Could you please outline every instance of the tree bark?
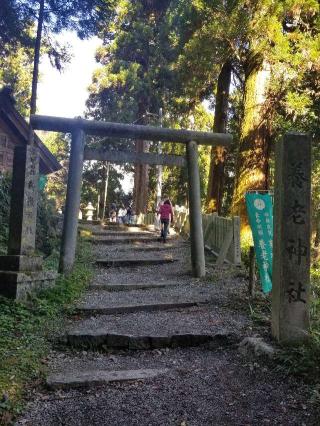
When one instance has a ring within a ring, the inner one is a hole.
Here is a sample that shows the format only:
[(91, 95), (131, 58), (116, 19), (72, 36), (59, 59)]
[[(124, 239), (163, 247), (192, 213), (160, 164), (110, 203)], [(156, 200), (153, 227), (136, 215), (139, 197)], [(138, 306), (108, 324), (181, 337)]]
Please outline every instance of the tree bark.
[[(43, 26), (44, 16), (44, 12), (45, 0), (40, 0), (39, 5), (39, 13), (36, 38), (34, 50), (34, 58), (33, 71), (32, 84), (30, 106), (30, 116), (36, 113), (37, 91), (39, 71), (40, 52)], [(29, 144), (33, 144), (34, 140), (34, 135), (32, 129), (30, 125), (29, 140)]]
[(253, 56), (247, 64), (244, 95), (244, 111), (241, 126), (240, 142), (237, 163), (235, 184), (231, 209), (231, 214), (240, 216), (241, 220), (241, 227), (243, 231), (248, 225), (245, 203), (245, 193), (249, 190), (268, 190), (269, 161), (270, 149), (271, 121), (267, 106), (267, 91), (270, 78), (270, 67), (260, 58)]
[(103, 168), (103, 179), (104, 183), (103, 198), (103, 205), (102, 216), (102, 220), (105, 220), (106, 209), (107, 197), (108, 188), (109, 178), (110, 164), (105, 162), (104, 161)]
[(44, 17), (44, 6), (45, 0), (40, 0), (39, 9), (39, 15), (38, 20), (36, 40), (35, 44), (34, 57), (33, 75), (32, 82), (32, 89), (30, 107), (30, 115), (35, 114), (36, 112), (37, 90), (38, 81), (39, 67), (40, 54), (42, 34)]
[[(149, 178), (149, 165), (141, 165), (135, 164), (134, 179), (133, 202), (133, 206), (135, 214), (146, 213), (147, 209), (148, 196)], [(139, 121), (138, 124), (145, 125), (146, 121), (145, 117), (147, 109), (147, 100), (142, 95), (141, 98), (138, 110)], [(136, 152), (148, 152), (148, 142), (143, 140), (136, 140), (135, 144), (135, 148)]]
[[(134, 206), (135, 214), (146, 213), (147, 211), (148, 194), (149, 180), (149, 166), (144, 164), (145, 165), (141, 165), (135, 164), (134, 189)], [(143, 140), (137, 140), (135, 144), (136, 152), (148, 152), (148, 143)]]
[[(207, 212), (217, 212), (221, 214), (223, 195), (224, 191), (225, 165), (226, 149), (223, 147), (212, 147), (211, 152), (211, 157), (207, 195)], [(214, 127), (214, 132), (221, 133), (225, 133), (226, 131), (229, 94), (230, 88), (232, 68), (231, 64), (228, 60), (222, 67), (218, 79), (215, 110)]]

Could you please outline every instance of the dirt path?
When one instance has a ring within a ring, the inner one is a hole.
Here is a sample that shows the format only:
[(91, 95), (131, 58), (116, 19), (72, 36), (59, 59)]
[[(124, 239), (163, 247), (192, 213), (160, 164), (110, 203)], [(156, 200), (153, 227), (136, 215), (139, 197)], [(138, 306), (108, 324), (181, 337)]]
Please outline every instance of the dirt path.
[[(237, 309), (237, 301), (244, 297), (247, 283), (238, 272), (219, 273), (209, 268), (208, 278), (201, 280), (190, 278), (189, 247), (182, 239), (171, 238), (165, 251), (153, 234), (136, 235), (144, 241), (93, 244), (97, 259), (125, 259), (136, 262), (132, 266), (109, 267), (97, 266), (94, 280), (77, 308), (77, 314), (62, 332), (56, 350), (50, 354), (49, 371), (46, 386), (37, 390), (25, 413), (16, 425), (48, 426), (67, 425), (73, 426), (164, 425), (190, 426), (235, 425), (320, 425), (309, 403), (308, 389), (299, 382), (276, 371), (272, 362), (264, 358), (249, 358), (239, 353), (238, 344), (243, 338), (257, 333), (251, 320), (243, 311)], [(165, 264), (153, 264), (152, 259), (171, 259)], [(104, 231), (107, 239), (116, 237), (115, 232)], [(261, 328), (261, 333), (268, 339), (267, 331)], [(143, 266), (136, 263), (139, 259), (144, 262)], [(93, 238), (105, 239), (103, 234)], [(121, 240), (126, 235), (122, 231)]]

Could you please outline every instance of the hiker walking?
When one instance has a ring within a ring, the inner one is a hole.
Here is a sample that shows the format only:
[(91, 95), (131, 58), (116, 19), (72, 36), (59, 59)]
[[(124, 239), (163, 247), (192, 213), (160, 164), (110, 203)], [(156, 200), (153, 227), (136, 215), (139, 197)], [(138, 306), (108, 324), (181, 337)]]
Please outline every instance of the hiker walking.
[(162, 205), (160, 207), (159, 211), (160, 215), (161, 227), (161, 237), (163, 242), (166, 243), (166, 240), (168, 231), (168, 227), (171, 219), (171, 223), (173, 223), (173, 212), (171, 204), (169, 200), (170, 199), (166, 199)]

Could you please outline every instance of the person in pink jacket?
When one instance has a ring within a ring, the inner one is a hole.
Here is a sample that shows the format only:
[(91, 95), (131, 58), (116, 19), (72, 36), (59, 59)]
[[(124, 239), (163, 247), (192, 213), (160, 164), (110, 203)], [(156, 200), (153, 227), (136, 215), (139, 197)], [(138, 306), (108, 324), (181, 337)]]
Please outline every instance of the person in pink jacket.
[(161, 227), (161, 237), (164, 243), (166, 243), (166, 241), (170, 220), (171, 218), (171, 223), (173, 223), (173, 212), (170, 201), (168, 199), (164, 201), (164, 202), (160, 207), (159, 211), (160, 215)]

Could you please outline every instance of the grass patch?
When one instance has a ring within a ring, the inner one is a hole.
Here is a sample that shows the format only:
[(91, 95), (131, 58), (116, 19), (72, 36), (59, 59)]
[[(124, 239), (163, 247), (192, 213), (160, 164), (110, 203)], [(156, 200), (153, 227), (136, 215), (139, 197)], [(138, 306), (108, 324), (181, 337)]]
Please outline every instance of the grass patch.
[(315, 397), (320, 405), (320, 320), (320, 270), (312, 268), (311, 271), (311, 303), (310, 316), (311, 320), (310, 339), (308, 342), (299, 346), (292, 347), (283, 350), (279, 356), (279, 360), (282, 366), (287, 372), (303, 378), (305, 382), (315, 385)]
[[(74, 302), (78, 299), (85, 288), (91, 276), (92, 270), (90, 266), (91, 253), (89, 244), (81, 243), (78, 250), (76, 263), (73, 271), (70, 275), (59, 277), (54, 288), (44, 291), (33, 297), (26, 303), (18, 303), (0, 297), (0, 357), (1, 361), (0, 368), (0, 424), (10, 424), (16, 415), (20, 413), (23, 407), (23, 399), (28, 389), (37, 381), (41, 381), (45, 368), (45, 360), (51, 345), (50, 339), (61, 326), (67, 314), (72, 311)], [(46, 268), (57, 266), (57, 253), (46, 259)]]
[[(278, 364), (278, 368), (288, 374), (302, 378), (305, 383), (311, 384), (314, 388), (313, 397), (315, 403), (320, 404), (320, 312), (320, 270), (311, 269), (311, 296), (310, 317), (311, 321), (310, 338), (306, 343), (300, 345), (282, 346), (277, 357)], [(265, 297), (264, 300), (260, 297), (256, 297), (253, 301), (249, 303), (249, 310), (250, 316), (256, 326), (266, 324), (269, 326), (267, 319), (271, 320), (271, 297)]]

